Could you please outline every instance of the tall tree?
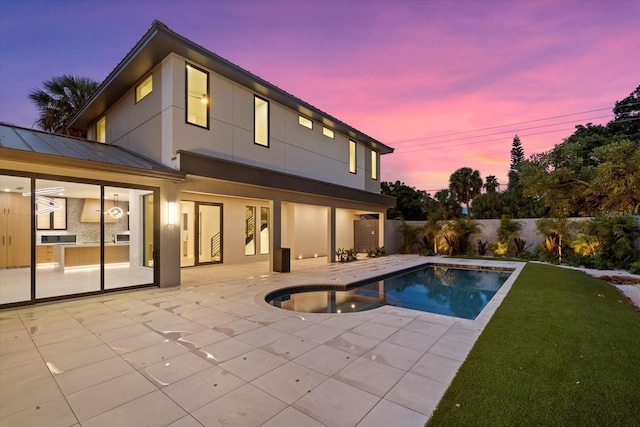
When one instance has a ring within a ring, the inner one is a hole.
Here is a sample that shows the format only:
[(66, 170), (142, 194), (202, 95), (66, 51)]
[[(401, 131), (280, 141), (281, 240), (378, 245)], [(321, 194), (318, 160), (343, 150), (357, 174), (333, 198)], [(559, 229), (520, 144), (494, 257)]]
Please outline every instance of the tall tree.
[(498, 189), (500, 184), (499, 183), (494, 175), (488, 175), (490, 176), (486, 176), (484, 185), (483, 186), (485, 189), (487, 193), (494, 193)]
[(509, 190), (518, 190), (519, 186), (518, 177), (518, 170), (519, 166), (525, 159), (524, 155), (524, 151), (519, 137), (515, 134), (512, 145), (511, 154), (511, 160), (510, 169), (508, 173), (508, 180), (509, 178), (508, 187)]
[(613, 111), (615, 116), (613, 121), (609, 122), (607, 126), (608, 130), (613, 134), (619, 135), (622, 134), (637, 139), (640, 135), (640, 84), (628, 97), (627, 97), (621, 101), (616, 102)]
[(472, 199), (480, 194), (482, 189), (483, 183), (479, 170), (473, 170), (468, 167), (464, 167), (457, 170), (450, 176), (449, 183), (450, 192), (454, 193), (460, 202), (465, 204), (467, 208), (467, 213), (470, 214), (469, 208), (469, 204)]
[(396, 181), (395, 183), (391, 182), (381, 182), (381, 190), (382, 194), (396, 197), (396, 207), (387, 210), (387, 219), (393, 219), (402, 218), (409, 221), (414, 220), (425, 220), (427, 217), (427, 213), (435, 203), (425, 191), (408, 186), (402, 182)]
[(83, 105), (95, 91), (100, 83), (87, 78), (70, 75), (63, 75), (43, 82), (44, 89), (33, 89), (28, 95), (31, 100), (39, 111), (39, 117), (36, 122), (37, 126), (43, 130), (67, 135), (84, 136), (69, 128), (70, 121)]

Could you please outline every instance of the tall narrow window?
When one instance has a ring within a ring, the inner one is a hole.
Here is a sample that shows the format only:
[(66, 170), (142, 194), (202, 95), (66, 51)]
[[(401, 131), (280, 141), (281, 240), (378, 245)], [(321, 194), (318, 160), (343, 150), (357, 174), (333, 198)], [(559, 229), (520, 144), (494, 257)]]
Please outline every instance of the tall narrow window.
[(371, 154), (371, 177), (374, 181), (378, 179), (378, 153), (372, 149)]
[(208, 112), (209, 102), (209, 73), (187, 63), (186, 68), (186, 121), (188, 123), (207, 128), (209, 127), (209, 116)]
[(255, 95), (254, 100), (255, 105), (254, 112), (254, 141), (256, 144), (268, 147), (269, 145), (269, 102)]
[(356, 157), (356, 153), (357, 145), (355, 141), (351, 140), (349, 142), (349, 172), (355, 174), (357, 171)]
[(103, 116), (97, 123), (96, 126), (96, 141), (98, 142), (105, 143), (106, 141), (106, 117)]
[(135, 102), (137, 103), (153, 91), (153, 79), (151, 74), (145, 78), (136, 88), (135, 93)]
[(260, 237), (260, 254), (270, 254), (270, 243), (269, 220), (269, 215), (270, 209), (267, 207), (261, 207), (261, 214)]
[(245, 255), (255, 255), (256, 253), (255, 224), (256, 210), (256, 206), (245, 206)]

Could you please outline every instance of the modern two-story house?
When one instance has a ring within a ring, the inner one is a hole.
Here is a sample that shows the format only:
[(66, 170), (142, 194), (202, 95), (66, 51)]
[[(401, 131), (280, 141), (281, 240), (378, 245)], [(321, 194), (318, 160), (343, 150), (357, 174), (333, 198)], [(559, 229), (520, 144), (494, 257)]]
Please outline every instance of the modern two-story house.
[[(360, 250), (384, 245), (384, 213), (396, 200), (380, 193), (380, 157), (393, 149), (211, 52), (155, 21), (149, 30), (115, 68), (73, 120), (72, 127), (87, 131), (88, 141), (0, 125), (0, 175), (2, 218), (0, 229), (7, 243), (0, 254), (0, 304), (18, 304), (131, 287), (179, 285), (181, 267), (268, 261), (272, 271), (295, 269), (295, 258), (322, 257), (335, 262), (335, 249), (355, 247)], [(20, 215), (20, 235), (7, 225), (11, 215)], [(8, 259), (16, 250), (24, 255), (21, 260)]]

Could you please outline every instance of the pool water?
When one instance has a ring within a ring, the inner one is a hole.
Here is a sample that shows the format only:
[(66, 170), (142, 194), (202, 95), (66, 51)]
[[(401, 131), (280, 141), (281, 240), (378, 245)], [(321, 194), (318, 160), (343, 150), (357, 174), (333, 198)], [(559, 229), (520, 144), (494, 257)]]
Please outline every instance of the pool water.
[(271, 293), (266, 298), (267, 302), (277, 307), (300, 312), (321, 313), (344, 313), (364, 311), (387, 305), (395, 306), (469, 319), (475, 319), (511, 274), (511, 271), (497, 270), (482, 270), (430, 265), (381, 279), (376, 279), (357, 286), (338, 289), (334, 286), (316, 286), (282, 290)]

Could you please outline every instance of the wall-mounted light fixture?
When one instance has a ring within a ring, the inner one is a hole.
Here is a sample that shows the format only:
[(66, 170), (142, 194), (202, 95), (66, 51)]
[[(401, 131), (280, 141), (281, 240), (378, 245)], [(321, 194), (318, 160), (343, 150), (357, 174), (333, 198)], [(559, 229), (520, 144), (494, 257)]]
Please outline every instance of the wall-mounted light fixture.
[(176, 225), (176, 206), (175, 202), (168, 202), (168, 212), (167, 221), (168, 225), (172, 226)]

